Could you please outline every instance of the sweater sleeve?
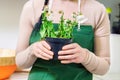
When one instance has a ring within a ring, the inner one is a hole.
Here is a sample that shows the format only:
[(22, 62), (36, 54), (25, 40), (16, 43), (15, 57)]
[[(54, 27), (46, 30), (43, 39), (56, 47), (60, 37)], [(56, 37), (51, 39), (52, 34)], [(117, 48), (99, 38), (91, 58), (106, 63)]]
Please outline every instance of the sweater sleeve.
[(17, 46), (16, 51), (16, 63), (19, 68), (23, 69), (31, 67), (33, 65), (37, 58), (34, 54), (33, 56), (32, 49), (32, 45), (29, 46), (29, 40), (33, 29), (35, 24), (42, 12), (42, 9), (44, 4), (44, 0), (28, 0), (30, 1), (26, 2), (24, 6), (20, 17), (19, 34)]
[(99, 16), (96, 16), (96, 25), (94, 29), (95, 30), (94, 37), (95, 35), (94, 42), (95, 40), (94, 45), (95, 43), (94, 48), (94, 55), (92, 52), (88, 51), (86, 52), (88, 53), (87, 57), (88, 57), (86, 61), (83, 63), (82, 63), (86, 68), (86, 69), (92, 73), (96, 74), (101, 75), (105, 74), (109, 69), (110, 63), (110, 57), (109, 42), (110, 26), (108, 15), (106, 12), (105, 8), (103, 5), (102, 8), (98, 11), (101, 11), (97, 13), (99, 13)]
[(31, 33), (33, 29), (33, 25), (32, 24), (34, 18), (33, 14), (34, 16), (32, 8), (32, 1), (31, 0), (27, 2), (24, 6), (20, 17), (19, 32), (18, 41), (16, 51), (16, 63), (18, 67), (23, 69), (24, 68), (28, 68), (29, 67), (35, 62), (36, 58), (36, 57), (32, 55), (31, 51), (31, 47), (29, 47), (29, 40)]

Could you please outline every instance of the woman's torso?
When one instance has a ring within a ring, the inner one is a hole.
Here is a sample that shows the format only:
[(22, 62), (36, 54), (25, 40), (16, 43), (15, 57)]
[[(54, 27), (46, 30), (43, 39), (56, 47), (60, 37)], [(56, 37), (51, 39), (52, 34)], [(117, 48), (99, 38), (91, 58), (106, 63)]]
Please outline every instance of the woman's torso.
[[(61, 64), (59, 60), (55, 60), (55, 61), (52, 60), (48, 61), (41, 59), (38, 58), (34, 64), (31, 71), (29, 76), (29, 80), (38, 80), (38, 78), (42, 79), (43, 80), (68, 80), (66, 79), (73, 80), (92, 80), (92, 74), (88, 71), (86, 70), (82, 64), (77, 64), (73, 63), (69, 64)], [(82, 46), (83, 47), (84, 47), (90, 50), (91, 51), (93, 51), (94, 43), (94, 39), (93, 41), (94, 35), (93, 37), (94, 33), (93, 30), (91, 26), (85, 25), (86, 26), (81, 26), (81, 31), (78, 31), (77, 27), (76, 26), (73, 30), (73, 42), (75, 42)], [(41, 38), (39, 33), (40, 25), (42, 25), (42, 22), (39, 26), (35, 26), (35, 27), (30, 38), (30, 44), (35, 43), (33, 42), (39, 41), (40, 37)], [(67, 10), (67, 8), (63, 8), (63, 12), (65, 10), (64, 14), (65, 12), (66, 14), (65, 13), (66, 18), (69, 18), (70, 14), (69, 13), (75, 12), (74, 11), (74, 10), (66, 12)], [(55, 8), (54, 7), (53, 11), (59, 8), (59, 7)], [(72, 2), (70, 8), (74, 7), (72, 6), (72, 4), (73, 6)], [(55, 15), (55, 17), (58, 17), (58, 15)], [(57, 19), (56, 19), (56, 21), (59, 21)], [(64, 71), (64, 75), (62, 75), (63, 73)], [(69, 14), (69, 16), (67, 15)], [(56, 23), (58, 22), (56, 22), (54, 22)], [(79, 36), (79, 40), (78, 38)], [(84, 40), (84, 44), (83, 42)]]

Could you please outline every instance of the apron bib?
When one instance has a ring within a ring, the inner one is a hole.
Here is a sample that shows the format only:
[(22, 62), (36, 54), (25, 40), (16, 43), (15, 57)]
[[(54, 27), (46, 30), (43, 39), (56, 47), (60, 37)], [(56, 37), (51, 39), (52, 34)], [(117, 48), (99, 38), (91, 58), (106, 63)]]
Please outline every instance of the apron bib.
[[(60, 61), (52, 61), (48, 61), (38, 58), (33, 65), (33, 66), (30, 72), (28, 80), (92, 80), (92, 73), (91, 73), (85, 69), (85, 67), (81, 64), (77, 64), (73, 63), (69, 64), (61, 64)], [(94, 50), (94, 32), (92, 26), (88, 25), (81, 25), (80, 30), (79, 32), (77, 27), (74, 27), (73, 32), (73, 42), (77, 43), (84, 48), (86, 48), (91, 51), (93, 52)], [(30, 40), (30, 45), (35, 42), (39, 41), (40, 40), (40, 36), (39, 32), (40, 28), (40, 23), (37, 23), (35, 26), (35, 27), (31, 35)], [(56, 23), (54, 26), (55, 27), (57, 27)]]
[[(77, 64), (73, 63), (69, 64), (61, 64), (59, 60), (49, 60), (49, 61), (38, 58), (33, 65), (29, 75), (28, 80), (92, 80), (92, 73), (91, 73), (85, 69), (85, 67), (81, 64)], [(78, 31), (78, 27), (74, 27), (73, 32), (73, 42), (77, 43), (84, 48), (86, 48), (91, 51), (93, 52), (94, 50), (94, 32), (92, 26), (88, 25), (81, 25), (80, 30), (81, 31)], [(42, 16), (41, 16), (38, 22), (39, 23), (36, 23), (35, 27), (32, 32), (29, 43), (30, 43), (30, 45), (35, 42), (39, 41), (40, 39), (41, 38), (39, 33), (41, 24), (42, 24)], [(48, 3), (48, 0), (45, 0), (45, 5), (49, 4)], [(57, 28), (57, 24), (54, 24), (54, 28)], [(49, 8), (51, 8), (52, 4), (50, 4)], [(51, 1), (50, 3), (52, 3)]]

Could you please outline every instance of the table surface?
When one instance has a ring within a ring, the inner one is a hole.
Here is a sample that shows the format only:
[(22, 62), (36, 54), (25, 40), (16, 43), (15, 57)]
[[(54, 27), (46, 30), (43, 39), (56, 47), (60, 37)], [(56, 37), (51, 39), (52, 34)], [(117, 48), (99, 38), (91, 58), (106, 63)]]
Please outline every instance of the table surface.
[(29, 73), (27, 72), (16, 72), (12, 75), (11, 76), (9, 79), (5, 79), (8, 80), (27, 80), (28, 78)]

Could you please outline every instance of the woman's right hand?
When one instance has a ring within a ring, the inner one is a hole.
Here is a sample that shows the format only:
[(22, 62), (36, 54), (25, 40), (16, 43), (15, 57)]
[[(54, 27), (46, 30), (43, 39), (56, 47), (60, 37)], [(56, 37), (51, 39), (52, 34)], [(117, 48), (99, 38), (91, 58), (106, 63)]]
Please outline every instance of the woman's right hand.
[(49, 60), (53, 58), (53, 52), (49, 50), (51, 49), (51, 48), (49, 44), (45, 41), (40, 41), (38, 42), (37, 42), (31, 45), (31, 50), (32, 54), (36, 56), (38, 58), (44, 59), (45, 60)]

